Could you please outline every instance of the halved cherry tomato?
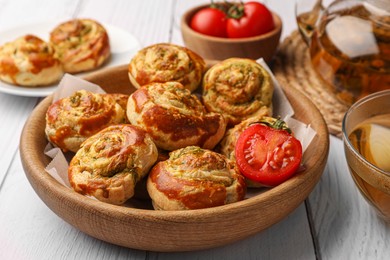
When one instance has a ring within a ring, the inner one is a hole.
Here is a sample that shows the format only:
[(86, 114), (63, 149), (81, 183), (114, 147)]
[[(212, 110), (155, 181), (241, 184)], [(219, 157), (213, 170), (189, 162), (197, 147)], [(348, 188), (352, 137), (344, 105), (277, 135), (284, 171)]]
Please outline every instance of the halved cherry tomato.
[(255, 182), (261, 183), (266, 186), (275, 186), (283, 182), (292, 176), (298, 169), (300, 165), (302, 157), (302, 147), (300, 141), (298, 140), (285, 130), (277, 129), (261, 124), (253, 124), (241, 133), (237, 141), (235, 149), (236, 162), (241, 173), (247, 178)]
[(226, 30), (226, 21), (227, 21), (225, 13), (219, 9), (215, 8), (208, 7), (202, 9), (195, 13), (190, 22), (190, 27), (194, 30), (200, 33), (207, 35), (218, 37), (227, 37)]

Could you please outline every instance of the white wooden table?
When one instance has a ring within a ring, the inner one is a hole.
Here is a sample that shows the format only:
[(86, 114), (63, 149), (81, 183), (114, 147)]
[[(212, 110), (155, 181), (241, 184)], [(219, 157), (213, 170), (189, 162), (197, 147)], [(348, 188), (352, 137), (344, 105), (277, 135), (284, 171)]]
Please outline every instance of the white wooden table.
[[(147, 252), (125, 248), (109, 244), (90, 237), (69, 225), (52, 212), (38, 197), (26, 179), (21, 163), (18, 150), (20, 134), (25, 121), (40, 98), (25, 97), (0, 93), (0, 259), (158, 259), (323, 259), (390, 259), (390, 227), (377, 218), (355, 188), (347, 168), (341, 140), (331, 136), (331, 145), (327, 167), (320, 181), (307, 200), (283, 221), (256, 235), (236, 243), (219, 248), (195, 252), (169, 253)], [(0, 0), (0, 32), (13, 27), (41, 22), (51, 19), (66, 19), (74, 17), (88, 17), (123, 29), (137, 37), (143, 47), (158, 42), (171, 42), (183, 45), (179, 26), (182, 13), (191, 6), (210, 2), (203, 0), (109, 0), (64, 0), (60, 1), (44, 0)], [(281, 15), (284, 25), (283, 37), (289, 35), (296, 27), (294, 16), (294, 1), (268, 0), (268, 6)]]

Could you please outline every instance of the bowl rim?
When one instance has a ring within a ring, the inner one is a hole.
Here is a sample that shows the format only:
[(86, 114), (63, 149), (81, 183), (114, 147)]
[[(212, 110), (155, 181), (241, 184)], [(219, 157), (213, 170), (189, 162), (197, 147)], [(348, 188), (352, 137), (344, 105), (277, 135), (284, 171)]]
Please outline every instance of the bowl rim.
[(241, 43), (246, 43), (260, 41), (266, 39), (272, 38), (277, 36), (281, 33), (283, 26), (282, 20), (279, 15), (275, 12), (271, 10), (270, 11), (272, 14), (275, 25), (275, 28), (267, 33), (256, 36), (241, 38), (226, 38), (207, 35), (197, 32), (189, 26), (189, 22), (195, 13), (197, 11), (210, 5), (205, 3), (204, 5), (196, 6), (189, 9), (182, 15), (181, 20), (181, 24), (182, 30), (190, 34), (199, 38), (203, 38), (207, 40), (222, 43), (230, 43), (234, 44)]
[[(132, 208), (109, 204), (86, 197), (61, 184), (45, 171), (47, 157), (42, 153), (35, 152), (37, 146), (44, 146), (48, 141), (39, 139), (30, 129), (41, 128), (44, 121), (43, 115), (52, 101), (53, 95), (48, 96), (37, 105), (27, 120), (23, 129), (20, 141), (20, 155), (25, 174), (33, 188), (43, 202), (55, 213), (63, 219), (80, 230), (94, 237), (108, 242), (127, 247), (145, 250), (160, 251), (185, 251), (197, 249), (204, 249), (226, 244), (221, 241), (198, 247), (191, 244), (186, 245), (180, 244), (165, 248), (158, 245), (145, 245), (132, 242), (118, 242), (99, 233), (95, 233), (78, 222), (72, 222), (61, 209), (66, 208), (73, 211), (81, 211), (84, 216), (89, 213), (93, 214), (96, 222), (111, 221), (111, 215), (115, 214), (117, 222), (127, 224), (131, 221), (146, 223), (150, 225), (165, 225), (173, 222), (178, 229), (186, 230), (187, 224), (202, 225), (199, 223), (208, 224), (210, 220), (215, 222), (216, 215), (220, 218), (231, 216), (231, 214), (247, 214), (247, 212), (259, 212), (259, 205), (266, 207), (272, 207), (272, 203), (281, 202), (289, 198), (289, 194), (298, 190), (299, 200), (294, 198), (292, 205), (285, 205), (287, 213), (276, 212), (275, 218), (245, 231), (245, 234), (238, 234), (235, 238), (225, 238), (232, 242), (256, 233), (278, 222), (292, 212), (310, 193), (318, 182), (326, 165), (329, 149), (329, 136), (325, 121), (318, 109), (304, 94), (295, 89), (282, 87), (287, 96), (292, 95), (297, 95), (301, 102), (311, 104), (313, 109), (308, 112), (319, 121), (313, 124), (320, 126), (316, 136), (324, 148), (314, 154), (315, 158), (309, 158), (311, 162), (315, 161), (311, 168), (297, 174), (285, 182), (264, 192), (238, 202), (211, 208), (175, 211), (160, 211), (148, 209)], [(89, 80), (103, 73), (109, 73), (116, 69), (127, 70), (127, 64), (118, 67), (108, 68), (98, 72), (94, 72), (83, 79)], [(60, 201), (66, 205), (57, 205), (53, 200)], [(138, 227), (126, 227), (137, 229)]]

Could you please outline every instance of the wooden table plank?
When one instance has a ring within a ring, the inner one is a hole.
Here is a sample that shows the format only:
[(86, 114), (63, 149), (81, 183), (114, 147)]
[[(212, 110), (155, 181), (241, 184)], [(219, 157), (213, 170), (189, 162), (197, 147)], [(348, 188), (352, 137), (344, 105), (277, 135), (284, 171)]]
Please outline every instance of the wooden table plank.
[(0, 154), (0, 191), (1, 189), (2, 183), (8, 171), (8, 167), (12, 161), (19, 146), (19, 138), (26, 119), (27, 119), (37, 101), (37, 98), (30, 98), (14, 96), (6, 94), (0, 93), (0, 111), (5, 111), (0, 114), (0, 125), (1, 130), (0, 147), (1, 147)]
[(390, 259), (390, 251), (388, 247), (390, 244), (390, 225), (385, 223), (376, 216), (374, 212), (358, 191), (355, 186), (348, 170), (343, 151), (343, 145), (341, 141), (335, 137), (331, 137), (331, 146), (327, 168), (319, 183), (309, 198), (314, 221), (314, 227), (318, 241), (320, 252), (322, 259)]
[[(267, 229), (253, 236), (229, 245), (213, 249), (193, 252), (173, 253), (158, 253), (155, 258), (164, 260), (167, 259), (173, 260), (186, 259), (222, 259), (226, 260), (231, 259), (315, 259), (315, 254), (312, 240), (310, 236), (310, 230), (307, 222), (305, 205), (303, 204), (294, 211), (282, 221)], [(150, 253), (152, 257), (156, 253)]]
[(112, 245), (91, 237), (74, 228), (56, 215), (39, 199), (30, 185), (23, 171), (19, 155), (17, 154), (8, 175), (0, 192), (0, 218), (2, 225), (0, 225), (0, 259), (8, 260), (15, 259), (110, 259), (145, 259), (145, 252)]
[(15, 27), (29, 24), (34, 23), (44, 22), (53, 19), (66, 19), (72, 17), (78, 7), (79, 0), (56, 1), (40, 0), (0, 0), (0, 30), (4, 30), (6, 28)]
[(135, 36), (140, 42), (142, 46), (146, 46), (160, 42), (170, 42), (170, 31), (172, 22), (170, 18), (172, 15), (172, 8), (173, 0), (165, 0), (161, 2), (161, 0), (126, 1), (88, 0), (83, 2), (77, 15), (79, 17), (87, 17), (94, 18), (102, 22), (116, 26), (124, 29)]

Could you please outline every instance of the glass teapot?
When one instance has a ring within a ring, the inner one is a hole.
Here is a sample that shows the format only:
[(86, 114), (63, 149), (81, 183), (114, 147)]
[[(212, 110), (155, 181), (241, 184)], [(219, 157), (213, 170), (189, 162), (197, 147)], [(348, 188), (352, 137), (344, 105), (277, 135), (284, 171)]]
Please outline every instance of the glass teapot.
[(343, 103), (350, 105), (367, 94), (390, 88), (390, 0), (336, 0), (324, 9), (322, 0), (298, 0), (296, 7), (296, 14), (298, 26), (302, 36), (309, 47), (312, 66), (318, 74)]

